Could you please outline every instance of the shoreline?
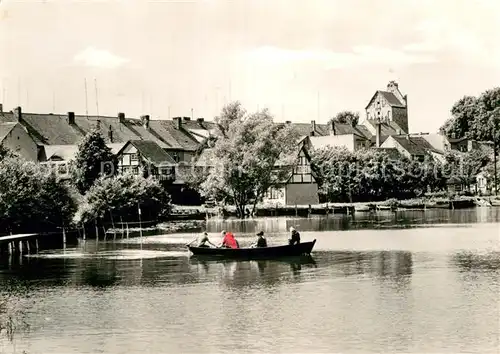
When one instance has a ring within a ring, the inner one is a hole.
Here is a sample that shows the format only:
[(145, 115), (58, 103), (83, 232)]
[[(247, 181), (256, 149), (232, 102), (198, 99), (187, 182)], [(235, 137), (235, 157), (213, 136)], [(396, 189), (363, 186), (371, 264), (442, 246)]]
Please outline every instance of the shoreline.
[[(347, 214), (380, 210), (400, 211), (407, 210), (450, 209), (460, 209), (480, 207), (483, 205), (478, 205), (477, 200), (490, 201), (493, 207), (500, 206), (500, 199), (494, 196), (490, 197), (463, 197), (454, 198), (432, 197), (415, 198), (404, 200), (399, 200), (391, 199), (383, 201), (360, 202), (346, 203), (337, 202), (333, 203), (323, 203), (311, 205), (298, 205), (294, 206), (274, 205), (258, 205), (254, 216), (260, 217), (271, 216), (298, 216), (317, 215), (340, 214)], [(231, 217), (236, 215), (236, 208), (233, 206), (224, 206), (221, 216), (221, 208), (216, 207), (194, 206), (185, 206), (177, 205), (175, 208), (177, 212), (177, 217), (181, 216), (187, 220), (201, 219), (202, 217), (209, 218), (216, 216)]]

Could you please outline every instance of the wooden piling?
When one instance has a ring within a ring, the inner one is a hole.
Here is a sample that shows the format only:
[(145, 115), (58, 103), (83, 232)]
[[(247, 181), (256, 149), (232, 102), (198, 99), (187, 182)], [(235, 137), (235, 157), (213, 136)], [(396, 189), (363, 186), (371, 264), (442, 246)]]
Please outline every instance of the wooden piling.
[(38, 238), (35, 238), (35, 248), (37, 254), (39, 250)]
[(64, 226), (62, 229), (63, 245), (66, 245), (66, 232)]
[(23, 246), (22, 241), (19, 241), (18, 245), (19, 249), (19, 253), (22, 254), (23, 250)]
[(121, 237), (123, 240), (124, 236), (124, 227), (123, 220), (122, 216), (120, 216), (121, 230)]
[(27, 253), (30, 254), (30, 241), (28, 240), (26, 240), (26, 245)]
[(104, 239), (105, 241), (107, 237), (106, 232), (105, 226), (102, 226), (103, 231), (104, 235)]
[(10, 256), (13, 252), (13, 244), (14, 243), (10, 242), (8, 244), (8, 252)]
[(129, 236), (129, 226), (127, 221), (126, 226), (126, 237), (128, 240)]
[(83, 240), (86, 240), (86, 234), (85, 225), (82, 225), (83, 236)]
[(94, 222), (95, 220), (95, 225), (96, 239), (100, 238), (99, 237), (99, 232), (97, 224), (97, 220), (95, 218)]

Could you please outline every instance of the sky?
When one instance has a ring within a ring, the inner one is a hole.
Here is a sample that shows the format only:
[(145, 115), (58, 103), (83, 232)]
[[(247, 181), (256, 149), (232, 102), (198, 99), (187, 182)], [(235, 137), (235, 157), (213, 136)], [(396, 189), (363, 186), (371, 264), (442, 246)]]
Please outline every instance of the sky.
[(133, 118), (146, 113), (156, 120), (177, 116), (190, 116), (212, 119), (227, 102), (239, 100), (250, 113), (267, 107), (278, 121), (310, 122), (325, 123), (339, 111), (352, 110), (360, 113), (362, 121), (365, 117), (365, 108), (376, 90), (384, 90), (391, 79), (397, 81), (403, 94), (408, 94), (410, 132), (435, 132), (449, 116), (452, 104), (464, 95), (477, 95), (500, 84), (500, 2), (496, 0), (376, 0), (232, 0), (163, 1), (152, 0), (0, 0), (0, 101), (6, 111), (20, 105), (25, 112), (95, 114), (115, 116), (120, 111)]

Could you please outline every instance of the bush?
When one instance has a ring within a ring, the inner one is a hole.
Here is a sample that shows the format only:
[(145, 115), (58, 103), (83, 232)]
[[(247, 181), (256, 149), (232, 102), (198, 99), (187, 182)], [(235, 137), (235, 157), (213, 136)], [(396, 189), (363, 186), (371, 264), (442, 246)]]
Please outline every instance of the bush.
[(103, 222), (115, 222), (120, 221), (120, 217), (123, 221), (131, 222), (139, 220), (138, 209), (140, 205), (141, 211), (141, 217), (142, 221), (148, 221), (159, 220), (169, 215), (171, 211), (171, 200), (169, 195), (159, 183), (151, 178), (145, 178), (141, 176), (126, 173), (110, 178), (100, 177), (86, 194), (79, 210), (77, 214), (76, 221), (85, 223), (96, 220)]
[(0, 231), (6, 233), (10, 231), (17, 233), (24, 232), (35, 232), (54, 231), (63, 226), (70, 224), (76, 208), (75, 202), (66, 184), (59, 180), (54, 173), (43, 172), (39, 165), (14, 157), (7, 157), (0, 162)]

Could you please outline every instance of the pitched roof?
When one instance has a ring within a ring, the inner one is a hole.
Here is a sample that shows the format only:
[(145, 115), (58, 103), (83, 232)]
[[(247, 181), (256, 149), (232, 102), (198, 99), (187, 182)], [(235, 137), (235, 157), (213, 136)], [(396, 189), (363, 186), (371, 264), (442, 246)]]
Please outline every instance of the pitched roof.
[[(310, 136), (312, 131), (312, 123), (288, 123), (295, 129), (298, 134), (298, 135), (303, 136), (305, 135)], [(329, 134), (329, 129), (327, 124), (320, 124), (316, 123), (315, 126), (315, 130), (314, 135), (324, 136)], [(282, 123), (276, 123), (279, 124), (284, 124)]]
[(365, 138), (370, 139), (371, 139), (373, 135), (372, 134), (366, 126), (361, 124), (357, 124), (359, 125), (356, 125), (356, 128)]
[(401, 153), (395, 148), (388, 148), (376, 147), (371, 148), (376, 151), (378, 151), (386, 153), (390, 157), (394, 159), (400, 158), (401, 157)]
[(399, 135), (397, 136), (392, 136), (402, 147), (412, 155), (424, 155), (427, 151), (440, 152), (433, 148), (433, 147), (426, 139), (420, 136)]
[[(400, 128), (398, 124), (395, 122), (391, 120), (387, 121), (385, 121), (380, 123), (381, 127), (381, 136), (399, 135), (404, 132), (404, 130)], [(373, 119), (367, 119), (366, 122), (373, 126), (376, 130), (377, 121)]]
[[(67, 145), (43, 145), (42, 147), (45, 152), (45, 158), (47, 161), (51, 159), (58, 158), (62, 160), (67, 161), (73, 160), (78, 152), (78, 145), (71, 145), (65, 144)], [(127, 143), (109, 143), (105, 145), (107, 145), (111, 150), (113, 154), (117, 154), (124, 146)]]
[[(194, 151), (199, 144), (186, 129), (177, 130), (172, 120), (150, 120), (149, 128), (145, 128), (139, 119), (127, 118), (121, 123), (118, 117), (102, 116), (89, 116), (75, 115), (75, 124), (69, 124), (67, 114), (39, 114), (22, 112), (22, 118), (23, 124), (39, 145), (76, 145), (89, 132), (96, 127), (98, 119), (100, 123), (100, 131), (106, 141), (110, 140), (108, 133), (112, 130), (113, 143), (125, 143), (131, 140), (148, 140), (156, 142), (160, 147), (170, 149), (184, 149)], [(0, 122), (16, 122), (17, 118), (10, 112), (5, 112), (0, 115)]]
[(399, 100), (393, 93), (385, 91), (379, 91), (384, 98), (388, 101), (389, 105), (399, 107), (405, 107), (404, 103)]
[(3, 142), (3, 141), (6, 137), (14, 128), (17, 123), (15, 122), (7, 122), (5, 123), (0, 123), (0, 143)]
[(125, 147), (129, 144), (133, 145), (136, 148), (143, 158), (147, 159), (148, 161), (157, 166), (169, 164), (168, 165), (176, 164), (172, 157), (155, 142), (146, 140), (132, 140), (127, 144), (118, 152), (121, 153)]
[(383, 96), (386, 99), (390, 106), (403, 108), (407, 106), (397, 98), (392, 92), (377, 90), (369, 101), (369, 102), (365, 108), (365, 109), (369, 107), (373, 101), (375, 97), (379, 94)]

